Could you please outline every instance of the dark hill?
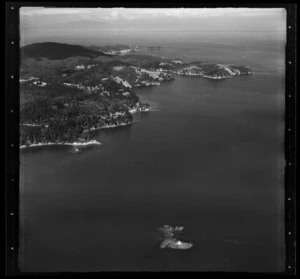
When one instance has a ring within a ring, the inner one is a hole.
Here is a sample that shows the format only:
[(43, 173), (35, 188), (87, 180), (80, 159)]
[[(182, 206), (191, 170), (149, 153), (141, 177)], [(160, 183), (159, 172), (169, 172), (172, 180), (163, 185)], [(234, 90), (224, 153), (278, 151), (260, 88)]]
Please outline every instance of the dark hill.
[(58, 60), (76, 56), (82, 56), (92, 58), (99, 56), (111, 56), (106, 54), (77, 45), (72, 45), (60, 43), (46, 42), (42, 43), (36, 43), (22, 47), (21, 50), (21, 58), (47, 58), (50, 60)]

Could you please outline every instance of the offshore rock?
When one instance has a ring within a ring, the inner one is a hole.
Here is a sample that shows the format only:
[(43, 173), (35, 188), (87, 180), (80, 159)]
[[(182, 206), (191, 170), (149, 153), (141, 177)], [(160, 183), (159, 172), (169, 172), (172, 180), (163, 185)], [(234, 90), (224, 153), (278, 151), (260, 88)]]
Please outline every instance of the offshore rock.
[(185, 242), (177, 239), (177, 235), (181, 233), (184, 229), (185, 228), (181, 226), (177, 226), (173, 227), (168, 225), (164, 225), (158, 229), (161, 234), (162, 234), (163, 238), (161, 243), (160, 244), (160, 248), (180, 249), (184, 250), (189, 249), (193, 246), (193, 244), (189, 242)]

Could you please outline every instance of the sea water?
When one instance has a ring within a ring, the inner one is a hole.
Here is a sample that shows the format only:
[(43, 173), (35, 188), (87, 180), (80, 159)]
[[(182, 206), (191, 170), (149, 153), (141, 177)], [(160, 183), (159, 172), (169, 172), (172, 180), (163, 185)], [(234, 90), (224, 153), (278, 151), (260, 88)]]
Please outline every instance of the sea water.
[[(208, 48), (201, 44), (187, 48), (175, 44), (165, 48), (159, 55), (174, 58), (240, 64), (252, 67), (255, 74), (218, 81), (195, 77), (176, 76), (176, 80), (163, 83), (159, 86), (136, 89), (138, 96), (153, 107), (154, 111), (134, 114), (135, 121), (131, 126), (93, 131), (94, 137), (103, 145), (83, 147), (78, 153), (70, 153), (70, 146), (35, 147), (21, 150), (20, 169), (20, 267), (22, 271), (100, 271), (111, 270), (142, 271), (172, 271), (176, 270), (269, 272), (282, 271), (284, 266), (284, 206), (283, 202), (284, 184), (283, 174), (284, 162), (283, 152), (284, 110), (284, 67), (283, 46), (264, 47), (264, 43), (247, 50), (243, 47), (218, 45)], [(184, 226), (184, 234), (181, 240), (193, 243), (193, 248), (186, 250), (161, 249), (158, 229), (164, 225)]]

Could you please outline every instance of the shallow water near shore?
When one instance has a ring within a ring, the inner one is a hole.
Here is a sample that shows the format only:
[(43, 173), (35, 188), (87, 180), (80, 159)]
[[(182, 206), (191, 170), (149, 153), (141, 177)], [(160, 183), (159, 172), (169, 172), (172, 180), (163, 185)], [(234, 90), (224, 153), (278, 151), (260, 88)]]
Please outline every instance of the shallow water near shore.
[[(280, 72), (262, 72), (244, 76), (218, 81), (201, 78), (176, 76), (176, 80), (153, 87), (135, 89), (142, 101), (149, 103), (155, 111), (134, 114), (135, 122), (131, 125), (117, 128), (94, 131), (95, 139), (103, 144), (96, 146), (86, 146), (82, 152), (71, 154), (69, 146), (49, 146), (20, 150), (21, 178), (20, 187), (21, 209), (21, 229), (20, 266), (23, 271), (78, 271), (131, 270), (168, 271), (176, 270), (270, 272), (282, 271), (284, 264), (283, 205), (284, 182), (283, 178), (284, 78)], [(157, 229), (165, 224), (185, 227), (185, 232), (181, 239), (195, 244), (190, 250), (160, 249)]]

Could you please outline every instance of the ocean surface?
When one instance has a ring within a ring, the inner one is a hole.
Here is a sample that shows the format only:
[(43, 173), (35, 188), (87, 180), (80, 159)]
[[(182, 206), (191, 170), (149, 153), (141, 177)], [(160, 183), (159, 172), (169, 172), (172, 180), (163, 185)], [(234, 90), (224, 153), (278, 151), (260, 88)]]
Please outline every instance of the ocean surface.
[[(154, 107), (153, 111), (134, 114), (135, 121), (131, 126), (94, 131), (95, 138), (103, 144), (81, 148), (79, 153), (73, 153), (70, 146), (35, 147), (20, 150), (20, 207), (20, 267), (22, 271), (140, 271), (222, 271), (275, 272), (284, 270), (284, 141), (284, 44), (267, 44), (264, 40), (261, 44), (219, 44), (205, 43), (165, 45), (164, 49), (149, 54), (188, 60), (238, 64), (253, 67), (254, 75), (222, 80), (210, 80), (198, 77), (188, 77), (176, 76), (176, 81), (166, 82), (157, 87), (135, 89), (141, 99)], [(160, 240), (157, 229), (163, 225), (184, 226), (185, 232), (182, 239), (195, 244), (190, 250), (160, 249)]]

